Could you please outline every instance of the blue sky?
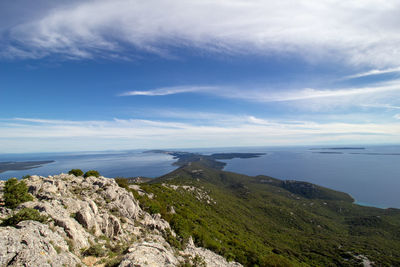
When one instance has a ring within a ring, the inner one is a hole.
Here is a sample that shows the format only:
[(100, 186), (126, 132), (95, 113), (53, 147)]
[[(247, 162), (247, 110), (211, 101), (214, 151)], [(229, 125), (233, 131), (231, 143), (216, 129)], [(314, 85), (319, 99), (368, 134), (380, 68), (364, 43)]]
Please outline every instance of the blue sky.
[(398, 1), (293, 1), (224, 0), (204, 1), (163, 0), (69, 1), (7, 1), (0, 2), (0, 152), (24, 152), (159, 148), (295, 145), (370, 144), (398, 144), (400, 140), (400, 26)]

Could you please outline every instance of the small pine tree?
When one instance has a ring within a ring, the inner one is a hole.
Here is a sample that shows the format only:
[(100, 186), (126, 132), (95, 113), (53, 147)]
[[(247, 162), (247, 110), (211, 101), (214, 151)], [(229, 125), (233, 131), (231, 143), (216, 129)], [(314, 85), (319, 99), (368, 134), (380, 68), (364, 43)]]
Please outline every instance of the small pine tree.
[(68, 174), (76, 176), (76, 177), (81, 176), (83, 175), (83, 171), (80, 169), (71, 169), (68, 173)]
[(90, 170), (88, 171), (84, 174), (85, 179), (87, 177), (88, 177), (92, 176), (97, 177), (101, 176), (100, 175), (98, 171), (94, 170)]
[(28, 193), (28, 188), (24, 180), (19, 182), (16, 178), (10, 178), (5, 184), (3, 198), (4, 196), (4, 202), (6, 207), (12, 208), (12, 209), (16, 207), (21, 203), (33, 200), (33, 196)]
[(42, 223), (44, 223), (47, 221), (47, 217), (45, 216), (40, 215), (39, 211), (36, 210), (31, 208), (23, 208), (15, 214), (13, 216), (9, 217), (2, 222), (2, 226), (16, 226), (19, 222), (27, 220), (31, 220), (38, 221)]

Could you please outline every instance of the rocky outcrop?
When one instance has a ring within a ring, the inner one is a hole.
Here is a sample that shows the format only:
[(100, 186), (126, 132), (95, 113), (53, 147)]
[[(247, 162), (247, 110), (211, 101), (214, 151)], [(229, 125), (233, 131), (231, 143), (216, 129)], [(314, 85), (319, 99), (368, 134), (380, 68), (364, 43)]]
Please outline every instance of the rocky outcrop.
[[(182, 251), (170, 246), (163, 237), (165, 230), (175, 236), (168, 222), (162, 219), (159, 214), (151, 215), (141, 209), (138, 202), (130, 192), (118, 186), (114, 179), (90, 177), (86, 178), (63, 174), (46, 177), (32, 176), (24, 180), (35, 199), (20, 205), (13, 211), (4, 207), (0, 207), (0, 219), (4, 219), (23, 208), (33, 208), (49, 218), (48, 222), (44, 224), (34, 221), (22, 221), (15, 227), (0, 227), (0, 266), (84, 266), (88, 261), (84, 252), (92, 246), (98, 255), (91, 257), (90, 262), (113, 260), (120, 260), (120, 266), (176, 266), (184, 262), (190, 262), (194, 259), (203, 259), (206, 266), (241, 266), (235, 263), (229, 263), (222, 257), (208, 250), (196, 247), (192, 242)], [(112, 259), (102, 256), (102, 251), (109, 251), (120, 255)], [(0, 200), (1, 200), (4, 181), (0, 181)]]
[(120, 265), (121, 267), (142, 266), (165, 266), (167, 267), (176, 266), (183, 260), (180, 256), (179, 260), (174, 254), (174, 251), (169, 245), (162, 237), (158, 236), (149, 236), (146, 240), (132, 244)]
[(194, 266), (206, 266), (221, 267), (225, 266), (232, 267), (240, 267), (240, 264), (233, 262), (227, 262), (223, 257), (203, 248), (196, 247), (190, 237), (190, 239), (185, 250), (176, 252), (162, 237), (153, 235), (148, 237), (145, 241), (134, 243), (129, 249), (120, 265), (124, 267), (139, 266), (176, 266), (182, 263), (187, 263)]
[[(205, 188), (198, 188), (194, 186), (182, 185), (175, 185), (163, 183), (162, 185), (165, 187), (174, 189), (175, 190), (182, 190), (186, 192), (191, 192), (193, 195), (197, 200), (206, 202), (208, 204), (217, 204), (204, 189)], [(192, 173), (195, 172), (195, 173), (203, 170), (193, 170)]]
[(18, 224), (16, 228), (12, 227), (0, 227), (0, 266), (74, 266), (81, 262), (79, 258), (69, 251), (66, 241), (59, 235), (48, 227), (50, 226), (33, 221), (23, 221)]
[(192, 238), (190, 238), (188, 244), (186, 248), (181, 254), (190, 257), (196, 256), (203, 260), (206, 266), (210, 266), (221, 267), (225, 266), (236, 267), (242, 266), (242, 265), (235, 262), (227, 262), (226, 259), (219, 255), (217, 255), (211, 251), (203, 248), (197, 247), (194, 244)]

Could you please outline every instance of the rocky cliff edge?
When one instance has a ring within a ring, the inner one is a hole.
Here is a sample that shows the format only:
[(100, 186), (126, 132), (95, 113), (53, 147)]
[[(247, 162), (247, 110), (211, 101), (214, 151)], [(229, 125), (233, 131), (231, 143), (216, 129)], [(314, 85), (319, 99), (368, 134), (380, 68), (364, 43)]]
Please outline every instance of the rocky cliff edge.
[[(223, 257), (203, 248), (196, 247), (191, 239), (184, 248), (174, 248), (166, 240), (166, 235), (176, 236), (168, 222), (162, 219), (159, 214), (151, 215), (141, 209), (138, 202), (131, 193), (118, 186), (114, 179), (99, 177), (77, 177), (73, 175), (61, 174), (47, 177), (32, 176), (24, 180), (29, 188), (29, 193), (33, 195), (34, 200), (20, 204), (14, 211), (0, 206), (0, 219), (4, 219), (25, 208), (32, 208), (38, 210), (40, 214), (47, 217), (47, 222), (43, 223), (30, 220), (20, 222), (14, 227), (0, 227), (0, 266), (120, 266), (124, 267), (155, 266), (242, 266), (234, 262), (227, 262)], [(2, 198), (5, 181), (0, 181), (0, 200)]]

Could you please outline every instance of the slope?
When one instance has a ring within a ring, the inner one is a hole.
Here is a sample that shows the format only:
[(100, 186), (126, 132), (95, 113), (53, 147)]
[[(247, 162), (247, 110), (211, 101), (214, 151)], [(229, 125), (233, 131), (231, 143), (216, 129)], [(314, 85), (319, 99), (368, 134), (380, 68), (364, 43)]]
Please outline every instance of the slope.
[(161, 213), (162, 217), (168, 221), (181, 238), (179, 243), (183, 244), (192, 235), (196, 244), (211, 249), (227, 258), (249, 266), (353, 266), (370, 261), (381, 266), (400, 265), (400, 211), (396, 209), (381, 209), (356, 205), (350, 195), (308, 183), (293, 181), (283, 181), (266, 176), (253, 177), (219, 170), (207, 167), (198, 162), (191, 162), (174, 171), (147, 184), (140, 184), (140, 189), (147, 193), (141, 196), (136, 194), (144, 208), (154, 213)]

